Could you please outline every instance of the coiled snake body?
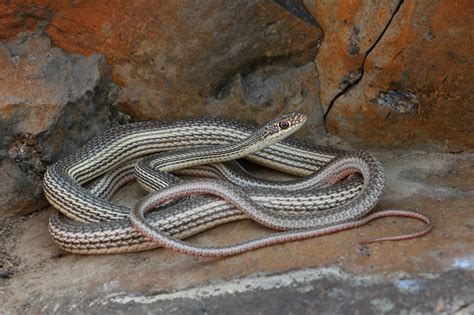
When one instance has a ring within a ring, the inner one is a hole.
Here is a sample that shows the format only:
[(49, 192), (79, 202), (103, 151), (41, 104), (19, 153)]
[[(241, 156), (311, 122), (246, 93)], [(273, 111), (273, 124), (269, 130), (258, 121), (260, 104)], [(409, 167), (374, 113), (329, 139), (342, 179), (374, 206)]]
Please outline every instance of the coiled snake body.
[[(382, 238), (377, 240), (407, 239), (427, 234), (432, 227), (428, 218), (418, 213), (398, 210), (380, 212), (367, 216), (380, 198), (384, 185), (384, 174), (382, 166), (371, 154), (364, 152), (350, 152), (311, 145), (295, 140), (281, 140), (301, 127), (306, 118), (303, 114), (290, 113), (273, 120), (260, 129), (224, 119), (199, 119), (167, 123), (143, 122), (113, 128), (91, 140), (78, 152), (52, 165), (45, 174), (44, 191), (48, 200), (60, 213), (54, 212), (50, 218), (49, 231), (55, 243), (66, 251), (83, 254), (98, 254), (137, 251), (163, 246), (189, 254), (209, 256), (230, 255), (272, 244), (320, 235), (354, 227), (383, 216), (405, 216), (424, 221), (428, 226), (422, 231), (397, 237)], [(182, 239), (224, 223), (251, 217), (269, 227), (285, 231), (259, 239), (221, 248), (191, 246), (173, 238)], [(302, 180), (286, 183), (269, 183), (234, 173), (223, 164), (199, 168), (199, 165), (233, 160), (241, 157), (282, 172), (307, 177)], [(108, 200), (117, 189), (134, 178), (134, 174), (145, 188), (152, 191), (159, 190), (136, 206), (131, 216), (132, 226), (129, 221), (130, 209), (112, 204)], [(230, 177), (244, 187), (238, 187), (214, 179), (183, 182), (169, 172), (195, 166), (194, 172), (206, 172)], [(192, 197), (167, 204), (143, 219), (144, 213), (162, 204), (192, 194), (212, 194), (224, 199), (208, 196)], [(170, 151), (141, 161), (136, 163), (138, 158), (165, 151)], [(82, 186), (104, 175), (89, 189)], [(354, 172), (361, 175), (345, 178)]]

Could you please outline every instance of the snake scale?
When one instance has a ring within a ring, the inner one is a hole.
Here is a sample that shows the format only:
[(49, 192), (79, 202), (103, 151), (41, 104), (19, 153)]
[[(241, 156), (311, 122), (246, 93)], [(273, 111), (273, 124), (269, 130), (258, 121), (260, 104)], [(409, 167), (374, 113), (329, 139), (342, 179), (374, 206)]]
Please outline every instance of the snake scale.
[[(139, 251), (163, 246), (189, 254), (207, 256), (227, 256), (268, 245), (326, 234), (361, 225), (383, 216), (401, 216), (415, 218), (428, 224), (424, 230), (407, 235), (382, 238), (373, 241), (413, 238), (428, 233), (432, 227), (430, 219), (415, 212), (396, 210), (378, 212), (367, 216), (380, 199), (384, 186), (384, 172), (381, 164), (369, 152), (353, 152), (313, 145), (292, 139), (284, 139), (302, 126), (306, 120), (305, 114), (289, 113), (278, 117), (260, 128), (225, 119), (197, 119), (168, 122), (143, 122), (115, 127), (92, 139), (77, 152), (53, 164), (47, 171), (44, 178), (44, 191), (48, 201), (59, 211), (54, 211), (49, 221), (49, 231), (55, 243), (66, 251), (82, 254), (103, 254)], [(192, 245), (178, 241), (224, 223), (249, 218), (273, 229), (285, 230), (259, 239), (219, 248)], [(260, 180), (233, 168), (231, 164), (218, 163), (243, 158), (285, 173), (304, 177), (299, 180), (281, 183)], [(135, 178), (149, 191), (159, 191), (147, 197), (132, 210), (109, 201), (115, 191)], [(233, 184), (218, 179), (206, 179), (183, 181), (170, 172), (179, 172), (226, 178)], [(143, 214), (157, 207), (158, 211), (151, 212), (145, 219)]]

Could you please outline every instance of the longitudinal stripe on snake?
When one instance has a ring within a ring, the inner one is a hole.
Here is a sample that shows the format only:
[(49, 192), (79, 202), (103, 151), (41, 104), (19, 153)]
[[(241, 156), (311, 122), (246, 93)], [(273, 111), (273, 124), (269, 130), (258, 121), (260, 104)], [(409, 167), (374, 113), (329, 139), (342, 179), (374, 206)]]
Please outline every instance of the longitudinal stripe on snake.
[[(216, 119), (203, 119), (164, 123), (152, 122), (138, 123), (114, 128), (93, 139), (75, 154), (52, 165), (46, 173), (44, 183), (45, 194), (52, 205), (73, 221), (57, 213), (52, 214), (49, 229), (55, 243), (65, 250), (77, 253), (112, 253), (142, 250), (159, 246), (145, 238), (132, 227), (127, 219), (130, 209), (113, 204), (106, 200), (115, 189), (114, 185), (122, 184), (130, 179), (129, 168), (117, 172), (113, 180), (99, 182), (90, 192), (81, 186), (109, 171), (139, 157), (153, 153), (199, 146), (229, 145), (250, 138), (258, 129), (228, 120)], [(296, 214), (312, 212), (311, 227), (328, 226), (357, 219), (368, 213), (380, 198), (384, 184), (384, 172), (379, 162), (370, 154), (363, 152), (351, 152), (310, 145), (294, 140), (285, 140), (244, 157), (252, 161), (285, 172), (306, 177), (315, 171), (323, 173), (335, 163), (348, 160), (354, 162), (349, 167), (364, 174), (363, 179), (356, 177), (316, 191), (301, 190), (277, 193), (263, 189), (250, 189), (248, 193), (250, 198), (264, 207), (287, 218)], [(246, 218), (244, 214), (224, 201), (209, 197), (199, 198), (190, 199), (151, 214), (149, 219), (153, 226), (174, 237), (184, 238), (223, 223)], [(157, 186), (173, 184), (175, 180), (170, 177), (166, 180)], [(173, 169), (174, 162), (172, 157), (167, 163)], [(148, 179), (152, 187), (157, 180)], [(214, 158), (208, 158), (204, 162), (213, 162)], [(85, 224), (75, 221), (90, 222)]]

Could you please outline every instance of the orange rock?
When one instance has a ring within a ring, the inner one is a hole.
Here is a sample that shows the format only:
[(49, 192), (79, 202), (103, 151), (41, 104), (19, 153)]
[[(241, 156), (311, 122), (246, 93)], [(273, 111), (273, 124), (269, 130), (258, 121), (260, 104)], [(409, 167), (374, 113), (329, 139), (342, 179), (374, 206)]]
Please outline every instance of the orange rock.
[[(12, 1), (0, 3), (0, 40), (9, 39), (19, 32), (39, 27), (45, 28), (55, 45), (66, 51), (88, 55), (102, 52), (111, 66), (113, 80), (123, 88), (118, 105), (120, 109), (137, 119), (159, 119), (211, 115), (225, 115), (260, 123), (277, 111), (292, 108), (288, 100), (294, 99), (294, 95), (281, 94), (274, 98), (286, 100), (268, 107), (251, 105), (245, 97), (224, 99), (217, 97), (241, 75), (246, 76), (270, 64), (292, 68), (300, 67), (314, 60), (320, 83), (313, 84), (310, 93), (316, 112), (327, 111), (329, 105), (334, 104), (326, 122), (330, 132), (364, 146), (370, 145), (455, 151), (472, 150), (474, 138), (471, 88), (473, 71), (472, 23), (474, 15), (471, 0), (451, 2), (446, 0), (403, 2), (392, 21), (391, 20), (401, 1), (305, 1), (305, 6), (316, 19), (300, 14), (305, 10), (300, 1), (261, 1), (229, 3), (223, 0), (198, 3), (187, 1), (158, 3), (148, 0), (135, 2), (109, 1)], [(318, 113), (312, 120), (314, 126), (323, 126)], [(302, 90), (307, 91), (306, 76), (301, 80)], [(241, 106), (253, 109), (235, 110)]]
[(317, 1), (314, 6), (309, 8), (320, 24), (325, 34), (319, 51), (315, 60), (320, 77), (321, 93), (321, 103), (325, 112), (331, 101), (339, 92), (362, 76), (360, 69), (367, 52), (380, 35), (391, 15), (395, 9), (398, 1), (366, 1), (362, 0), (352, 1), (341, 1), (336, 5), (334, 1)]
[[(413, 1), (404, 3), (380, 41), (369, 55), (365, 64), (365, 73), (360, 83), (353, 87), (348, 93), (337, 99), (326, 121), (329, 131), (353, 142), (365, 145), (443, 150), (454, 152), (474, 150), (474, 99), (471, 92), (474, 78), (472, 35), (474, 11), (471, 1), (452, 1), (440, 0), (435, 2)], [(407, 111), (407, 106), (412, 109)]]
[(15, 37), (20, 32), (30, 31), (35, 29), (39, 25), (43, 25), (48, 22), (51, 16), (51, 0), (28, 0), (24, 1), (0, 1), (0, 41), (11, 39)]
[[(114, 81), (124, 88), (118, 107), (138, 119), (153, 119), (176, 118), (210, 115), (223, 115), (227, 112), (210, 105), (223, 87), (229, 84), (234, 77), (240, 73), (246, 74), (268, 63), (280, 65), (302, 65), (313, 61), (322, 34), (320, 28), (305, 21), (271, 1), (232, 2), (220, 1), (197, 2), (192, 1), (164, 2), (158, 5), (156, 1), (126, 2), (112, 1), (69, 4), (54, 5), (54, 14), (46, 30), (56, 44), (67, 51), (85, 54), (103, 53), (112, 67)], [(260, 107), (265, 122), (275, 111)], [(244, 119), (262, 123), (251, 116)]]

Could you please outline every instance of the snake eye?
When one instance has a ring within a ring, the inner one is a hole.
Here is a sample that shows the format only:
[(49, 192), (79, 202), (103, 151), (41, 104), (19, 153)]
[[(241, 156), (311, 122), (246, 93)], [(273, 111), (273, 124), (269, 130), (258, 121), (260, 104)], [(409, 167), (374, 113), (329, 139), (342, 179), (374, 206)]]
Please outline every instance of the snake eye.
[(279, 123), (279, 127), (282, 129), (287, 129), (290, 125), (288, 121), (280, 121)]

